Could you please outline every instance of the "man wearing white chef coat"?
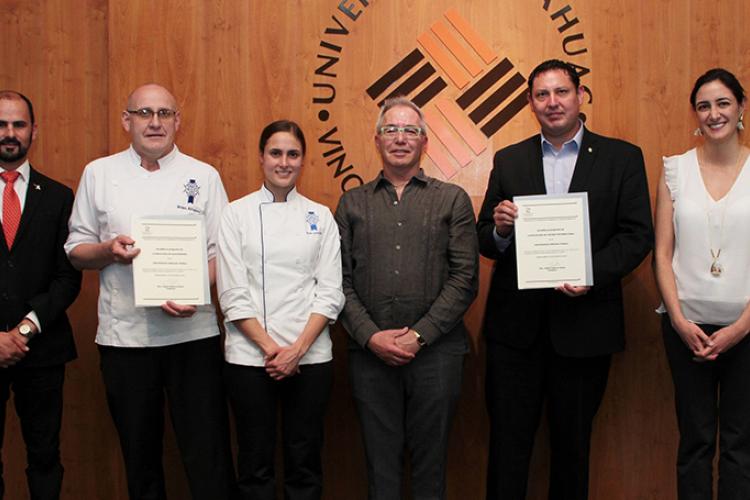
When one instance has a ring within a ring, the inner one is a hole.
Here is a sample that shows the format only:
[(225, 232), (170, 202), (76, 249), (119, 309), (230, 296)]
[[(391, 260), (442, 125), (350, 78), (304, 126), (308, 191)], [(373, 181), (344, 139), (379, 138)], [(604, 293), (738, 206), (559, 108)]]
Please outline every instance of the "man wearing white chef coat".
[(218, 172), (211, 166), (181, 153), (173, 142), (180, 125), (180, 113), (175, 99), (167, 89), (153, 83), (136, 88), (130, 95), (121, 117), (123, 127), (131, 136), (131, 146), (126, 150), (94, 161), (86, 166), (78, 189), (70, 222), (70, 233), (64, 249), (77, 269), (99, 269), (98, 328), (96, 338), (101, 358), (101, 368), (110, 411), (119, 435), (131, 498), (166, 498), (162, 465), (163, 413), (165, 394), (193, 499), (228, 499), (234, 482), (228, 441), (226, 405), (221, 380), (221, 347), (214, 306), (183, 305), (168, 300), (160, 307), (134, 307), (132, 260), (139, 254), (138, 243), (131, 238), (131, 221), (134, 216), (164, 216), (197, 215), (203, 217), (206, 230), (209, 277), (213, 284), (216, 240), (221, 212), (228, 200)]

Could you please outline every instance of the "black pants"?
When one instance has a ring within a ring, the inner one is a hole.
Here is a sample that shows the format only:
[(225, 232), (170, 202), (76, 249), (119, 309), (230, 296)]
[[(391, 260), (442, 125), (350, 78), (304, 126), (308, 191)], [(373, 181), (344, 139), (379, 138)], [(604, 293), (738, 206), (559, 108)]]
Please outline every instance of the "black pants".
[(281, 408), (282, 435), (284, 463), (284, 491), (286, 500), (316, 500), (321, 498), (323, 486), (321, 452), (323, 441), (324, 418), (331, 391), (333, 372), (332, 362), (317, 364), (300, 365), (300, 373), (280, 381), (273, 380), (262, 367), (243, 366), (225, 363), (225, 380), (235, 421), (238, 444), (238, 480), (241, 499), (246, 500), (272, 500), (276, 498), (274, 469), (276, 442), (276, 427), (279, 403)]
[(549, 500), (586, 500), (588, 495), (590, 439), (593, 420), (601, 402), (606, 386), (611, 359), (610, 355), (587, 358), (566, 358), (554, 352), (548, 335), (540, 335), (538, 341), (529, 350), (519, 350), (495, 343), (487, 343), (486, 399), (490, 421), (490, 440), (487, 479), (487, 500), (523, 500), (526, 496), (530, 458), (545, 398), (547, 402), (550, 435), (550, 462)]
[[(59, 499), (63, 475), (63, 469), (60, 459), (60, 442), (59, 437), (62, 417), (63, 399), (64, 364), (47, 367), (15, 368), (0, 369), (0, 402), (2, 406), (0, 413), (0, 447), (3, 443), (5, 423), (5, 410), (11, 387), (14, 394), (14, 402), (26, 448), (28, 465), (26, 472), (31, 500), (44, 500)], [(4, 483), (0, 474), (0, 499), (4, 497)], [(3, 469), (0, 463), (0, 473)]]
[(368, 499), (373, 500), (398, 500), (401, 496), (405, 448), (410, 453), (412, 498), (416, 500), (437, 500), (445, 498), (445, 478), (449, 433), (461, 387), (464, 355), (444, 352), (426, 347), (408, 364), (397, 367), (388, 366), (369, 351), (358, 349), (349, 351), (352, 389), (362, 429), (368, 469)]
[(126, 471), (130, 498), (134, 500), (166, 499), (162, 460), (165, 393), (177, 441), (193, 500), (218, 500), (231, 498), (234, 481), (229, 444), (227, 407), (221, 378), (222, 360), (219, 336), (190, 342), (160, 347), (130, 348), (99, 346), (102, 372), (110, 411), (119, 435)]
[[(713, 460), (716, 450), (717, 428), (719, 435), (719, 463), (718, 500), (750, 500), (750, 392), (747, 387), (750, 380), (750, 341), (746, 337), (735, 346), (712, 362), (694, 362), (692, 354), (672, 327), (669, 317), (665, 314), (661, 319), (665, 346), (672, 373), (675, 391), (675, 402), (680, 438), (677, 464), (678, 496), (680, 500), (708, 500), (712, 499), (713, 471)], [(706, 334), (711, 335), (721, 327), (709, 325), (699, 325)]]

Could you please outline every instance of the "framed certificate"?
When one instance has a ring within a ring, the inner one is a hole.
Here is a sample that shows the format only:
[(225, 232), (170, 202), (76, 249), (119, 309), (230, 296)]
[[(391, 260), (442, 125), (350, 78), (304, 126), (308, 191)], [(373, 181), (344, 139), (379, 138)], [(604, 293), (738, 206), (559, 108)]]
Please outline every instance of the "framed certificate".
[(208, 274), (206, 234), (203, 218), (198, 216), (146, 216), (133, 219), (131, 236), (140, 252), (133, 261), (133, 270), (135, 306), (160, 306), (168, 300), (185, 305), (201, 305), (210, 303), (210, 291)]
[(514, 237), (516, 248), (518, 283), (519, 289), (553, 288), (566, 283), (576, 286), (593, 286), (593, 276), (587, 192), (558, 195), (515, 196), (513, 200), (518, 209), (518, 216), (515, 222)]

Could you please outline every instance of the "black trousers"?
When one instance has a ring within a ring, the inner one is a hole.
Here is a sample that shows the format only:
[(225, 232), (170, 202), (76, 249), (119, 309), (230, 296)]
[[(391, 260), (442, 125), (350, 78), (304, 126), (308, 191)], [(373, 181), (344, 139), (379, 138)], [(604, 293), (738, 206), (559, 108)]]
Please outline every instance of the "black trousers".
[(553, 500), (586, 500), (588, 495), (590, 439), (593, 420), (600, 405), (606, 386), (611, 359), (610, 355), (587, 358), (569, 358), (558, 355), (552, 347), (549, 336), (545, 334), (528, 350), (519, 350), (495, 343), (487, 343), (486, 401), (490, 420), (490, 438), (487, 480), (487, 500), (522, 500), (526, 498), (530, 460), (545, 398), (547, 403), (550, 434), (550, 477), (548, 499)]
[(221, 378), (222, 356), (219, 336), (162, 347), (130, 348), (99, 346), (102, 372), (110, 411), (119, 436), (126, 472), (130, 498), (134, 500), (166, 499), (162, 462), (165, 395), (193, 500), (218, 500), (230, 498), (235, 484), (229, 444), (227, 407)]
[[(669, 317), (665, 314), (662, 318), (663, 337), (674, 383), (676, 412), (680, 436), (677, 465), (678, 496), (680, 500), (712, 500), (713, 460), (716, 450), (717, 428), (719, 436), (718, 500), (750, 500), (750, 392), (747, 385), (750, 380), (750, 341), (747, 336), (735, 346), (712, 362), (695, 362), (691, 353), (672, 326)], [(711, 335), (721, 327), (710, 325), (698, 325), (706, 334)]]
[(445, 498), (445, 478), (449, 433), (460, 393), (464, 358), (462, 354), (442, 352), (426, 347), (407, 365), (396, 367), (388, 366), (369, 351), (358, 349), (349, 351), (350, 375), (353, 393), (362, 429), (368, 472), (368, 499), (373, 500), (396, 500), (401, 498), (405, 448), (410, 453), (412, 498), (416, 500), (437, 500)]
[(333, 362), (300, 365), (300, 373), (280, 381), (273, 380), (262, 367), (243, 366), (225, 363), (225, 380), (235, 421), (238, 445), (238, 481), (240, 496), (243, 500), (272, 500), (276, 498), (275, 475), (274, 471), (278, 410), (281, 404), (281, 414), (284, 469), (284, 496), (286, 500), (316, 500), (321, 498), (323, 485), (321, 453), (323, 442), (324, 418), (330, 396), (333, 376)]
[[(26, 473), (31, 500), (50, 500), (59, 498), (63, 475), (63, 467), (60, 460), (60, 433), (63, 405), (63, 385), (65, 368), (63, 364), (46, 367), (40, 367), (0, 369), (0, 402), (2, 406), (0, 413), (0, 447), (3, 441), (5, 425), (6, 405), (12, 388), (14, 396), (14, 402), (27, 452), (27, 465)], [(2, 478), (2, 467), (0, 463), (0, 498), (4, 498), (5, 487)]]

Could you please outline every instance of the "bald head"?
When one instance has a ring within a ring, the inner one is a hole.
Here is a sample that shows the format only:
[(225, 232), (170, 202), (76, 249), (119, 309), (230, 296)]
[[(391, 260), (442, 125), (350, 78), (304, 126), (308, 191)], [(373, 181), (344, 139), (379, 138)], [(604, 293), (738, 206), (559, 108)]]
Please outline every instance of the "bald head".
[(128, 98), (127, 107), (122, 114), (122, 126), (130, 134), (133, 148), (144, 159), (154, 162), (173, 151), (175, 135), (180, 125), (180, 116), (174, 96), (165, 88), (156, 84), (146, 84), (135, 89)]
[(162, 86), (154, 83), (149, 83), (136, 88), (128, 97), (127, 104), (127, 109), (131, 110), (140, 108), (138, 102), (148, 96), (157, 96), (162, 98), (169, 103), (169, 108), (175, 110), (177, 109), (177, 105), (176, 100), (169, 90)]

